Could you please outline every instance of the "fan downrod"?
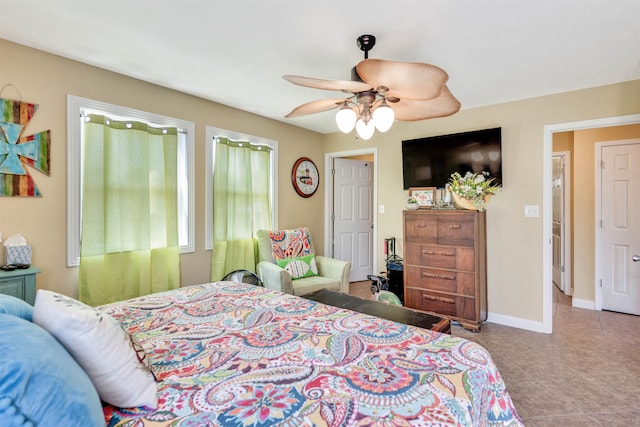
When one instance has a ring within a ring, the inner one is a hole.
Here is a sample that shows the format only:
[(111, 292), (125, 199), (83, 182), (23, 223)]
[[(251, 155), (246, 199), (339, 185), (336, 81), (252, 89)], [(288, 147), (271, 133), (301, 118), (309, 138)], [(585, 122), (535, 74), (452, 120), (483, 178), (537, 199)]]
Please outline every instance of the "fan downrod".
[(363, 52), (364, 50), (364, 59), (368, 59), (368, 53), (375, 45), (376, 40), (375, 36), (371, 35), (362, 35), (357, 38), (357, 45)]
[[(357, 38), (357, 45), (360, 50), (364, 51), (364, 59), (368, 59), (368, 53), (375, 45), (376, 40), (375, 36), (371, 35), (362, 35)], [(351, 70), (351, 80), (355, 81), (364, 82), (357, 73), (355, 65)]]

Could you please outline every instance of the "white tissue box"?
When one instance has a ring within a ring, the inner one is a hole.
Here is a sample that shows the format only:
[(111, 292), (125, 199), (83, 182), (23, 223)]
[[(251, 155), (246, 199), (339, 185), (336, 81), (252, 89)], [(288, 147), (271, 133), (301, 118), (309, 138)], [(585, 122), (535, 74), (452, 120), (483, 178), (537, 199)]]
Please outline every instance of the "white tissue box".
[(31, 248), (28, 244), (23, 246), (13, 246), (5, 247), (6, 260), (6, 264), (31, 264)]

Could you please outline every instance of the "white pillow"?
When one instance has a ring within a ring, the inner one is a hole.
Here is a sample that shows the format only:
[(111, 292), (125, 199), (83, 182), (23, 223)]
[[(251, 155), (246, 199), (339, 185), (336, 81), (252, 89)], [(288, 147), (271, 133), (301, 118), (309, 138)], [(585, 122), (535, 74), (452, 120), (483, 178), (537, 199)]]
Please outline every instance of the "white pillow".
[(157, 407), (157, 386), (153, 375), (147, 366), (140, 361), (128, 333), (109, 314), (96, 309), (72, 298), (46, 290), (38, 290), (35, 301), (32, 321), (47, 330), (59, 341), (76, 360), (92, 380), (102, 400), (114, 406), (125, 408), (143, 406), (153, 408)]

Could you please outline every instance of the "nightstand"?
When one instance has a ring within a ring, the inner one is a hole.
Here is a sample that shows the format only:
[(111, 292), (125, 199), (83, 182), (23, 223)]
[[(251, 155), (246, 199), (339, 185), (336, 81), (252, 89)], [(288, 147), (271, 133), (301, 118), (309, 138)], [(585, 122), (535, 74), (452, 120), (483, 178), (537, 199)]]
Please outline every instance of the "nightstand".
[(0, 293), (10, 295), (21, 299), (32, 305), (34, 304), (36, 291), (36, 274), (41, 271), (37, 268), (32, 266), (27, 269), (18, 269), (11, 271), (6, 271), (0, 270)]

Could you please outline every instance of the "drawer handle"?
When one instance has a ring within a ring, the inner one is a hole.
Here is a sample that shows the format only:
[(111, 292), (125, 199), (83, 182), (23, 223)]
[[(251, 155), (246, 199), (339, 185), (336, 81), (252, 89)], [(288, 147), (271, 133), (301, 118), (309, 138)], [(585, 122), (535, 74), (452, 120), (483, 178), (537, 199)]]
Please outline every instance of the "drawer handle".
[(461, 227), (461, 225), (459, 224), (453, 224), (448, 226), (450, 227), (448, 228), (453, 229), (460, 229)]
[(447, 298), (442, 297), (438, 297), (424, 294), (423, 297), (425, 299), (439, 302), (443, 302), (449, 304), (455, 304), (455, 300)]
[(423, 276), (426, 277), (440, 279), (451, 280), (455, 280), (456, 278), (455, 276), (447, 275), (443, 275), (431, 273), (423, 273)]
[(416, 228), (425, 228), (426, 226), (426, 224), (422, 223), (418, 223), (414, 226), (416, 226)]
[(455, 252), (438, 251), (428, 250), (423, 250), (423, 252), (422, 253), (426, 255), (434, 255), (451, 256), (455, 256)]

